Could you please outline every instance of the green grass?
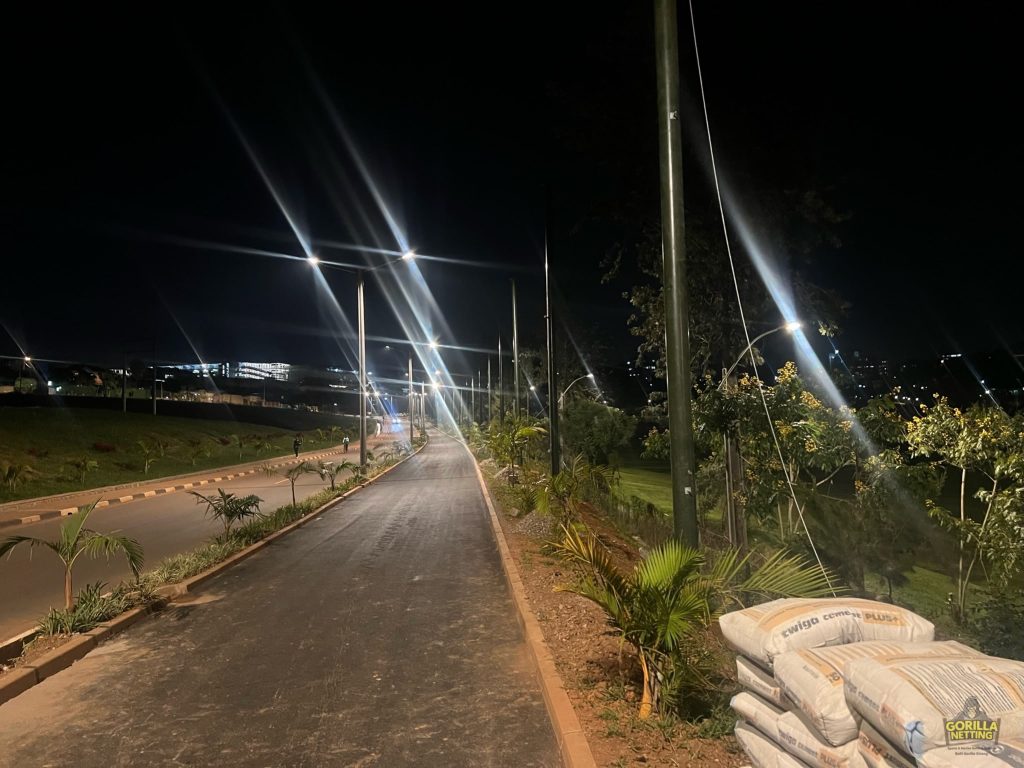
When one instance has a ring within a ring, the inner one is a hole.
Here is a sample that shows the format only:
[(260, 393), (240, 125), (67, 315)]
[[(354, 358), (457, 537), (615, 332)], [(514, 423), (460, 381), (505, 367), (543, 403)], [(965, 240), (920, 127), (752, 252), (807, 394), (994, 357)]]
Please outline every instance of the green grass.
[(672, 499), (671, 476), (668, 472), (632, 466), (621, 466), (619, 472), (622, 493), (627, 496), (634, 495), (653, 505), (667, 516), (672, 514)]
[[(252, 424), (123, 413), (88, 409), (26, 408), (0, 408), (0, 464), (28, 464), (36, 473), (13, 488), (0, 484), (0, 502), (42, 496), (181, 474), (284, 455), (291, 452), (294, 431)], [(307, 451), (328, 445), (332, 440), (319, 441), (316, 431), (304, 431), (302, 450)], [(232, 435), (261, 439), (271, 445), (258, 453), (251, 440), (241, 451), (232, 441)], [(80, 458), (96, 461), (98, 467), (86, 472), (85, 483), (69, 463)], [(155, 457), (146, 476), (139, 440), (152, 447)], [(199, 440), (208, 451), (208, 455), (197, 456), (193, 465), (190, 442)], [(166, 443), (162, 457), (157, 441)]]
[[(916, 565), (911, 572), (907, 573), (908, 583), (893, 589), (894, 601), (931, 620), (936, 626), (937, 634), (943, 639), (956, 639), (975, 645), (974, 638), (953, 620), (947, 605), (947, 596), (956, 590), (954, 578), (940, 572)], [(868, 588), (880, 594), (887, 594), (887, 585), (883, 579), (873, 574), (867, 574), (865, 581)], [(972, 584), (969, 588), (969, 606), (975, 603), (980, 596), (984, 594), (981, 588)]]

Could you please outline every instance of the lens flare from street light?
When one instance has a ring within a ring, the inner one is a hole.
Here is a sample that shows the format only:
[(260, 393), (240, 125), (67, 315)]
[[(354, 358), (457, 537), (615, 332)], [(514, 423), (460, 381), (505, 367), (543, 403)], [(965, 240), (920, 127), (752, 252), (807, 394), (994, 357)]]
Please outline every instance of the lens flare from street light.
[(585, 376), (588, 378), (593, 379), (595, 378), (595, 374), (593, 373), (589, 373)]
[(415, 251), (410, 249), (401, 255), (402, 260), (409, 261), (413, 260), (416, 256)]
[(785, 328), (790, 333), (794, 332), (802, 327), (802, 322), (797, 320), (786, 323)]
[(25, 356), (24, 358), (24, 362), (27, 363), (31, 363), (32, 359), (30, 356)]
[(307, 257), (308, 262), (311, 266), (315, 267), (319, 265), (320, 261), (319, 257), (312, 254)]
[(437, 350), (439, 346), (437, 340), (431, 340), (429, 343), (430, 349), (435, 350)]

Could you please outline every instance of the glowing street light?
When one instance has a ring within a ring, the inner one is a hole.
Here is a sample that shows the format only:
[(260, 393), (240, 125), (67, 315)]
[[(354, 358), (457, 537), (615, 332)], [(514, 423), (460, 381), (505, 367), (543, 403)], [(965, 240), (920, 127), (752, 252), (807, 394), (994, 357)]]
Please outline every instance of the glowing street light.
[(803, 326), (800, 321), (790, 321), (784, 324), (763, 333), (754, 338), (744, 349), (733, 364), (724, 373), (721, 381), (719, 385), (720, 389), (724, 387), (733, 371), (757, 342), (770, 335), (784, 330), (792, 334)]
[(311, 265), (309, 266), (315, 267), (319, 265), (320, 261), (319, 257), (311, 254), (307, 258), (307, 262)]
[(429, 343), (429, 346), (431, 350), (436, 350), (440, 347), (436, 339), (432, 339)]
[(558, 402), (560, 408), (564, 398), (566, 394), (571, 388), (576, 383), (585, 379), (589, 379), (594, 380), (596, 376), (592, 373), (588, 373), (584, 375), (577, 378), (570, 383), (563, 391), (559, 397)]
[(402, 254), (401, 259), (405, 261), (411, 261), (415, 259), (416, 255), (414, 250), (411, 249)]

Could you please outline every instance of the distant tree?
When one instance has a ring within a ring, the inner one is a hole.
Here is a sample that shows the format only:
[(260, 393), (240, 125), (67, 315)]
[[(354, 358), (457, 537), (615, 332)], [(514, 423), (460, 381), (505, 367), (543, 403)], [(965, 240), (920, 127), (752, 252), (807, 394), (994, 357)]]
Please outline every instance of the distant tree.
[(75, 472), (79, 479), (79, 483), (84, 487), (86, 482), (86, 478), (88, 473), (98, 468), (99, 466), (98, 462), (87, 457), (83, 456), (69, 461), (68, 464)]
[(564, 410), (562, 417), (562, 433), (566, 448), (573, 454), (582, 454), (590, 464), (607, 464), (611, 455), (619, 449), (627, 445), (636, 427), (636, 420), (619, 409), (588, 400), (578, 400)]
[(4, 461), (0, 463), (0, 481), (12, 491), (16, 490), (19, 484), (27, 481), (40, 473), (30, 465), (22, 463), (13, 463)]
[(110, 555), (120, 554), (124, 555), (133, 574), (137, 579), (143, 564), (143, 548), (137, 540), (124, 536), (98, 533), (85, 527), (88, 518), (94, 509), (96, 502), (80, 507), (77, 514), (72, 516), (60, 528), (58, 541), (49, 541), (33, 537), (21, 536), (10, 537), (0, 543), (0, 557), (9, 553), (19, 545), (25, 543), (31, 548), (38, 546), (49, 548), (60, 558), (65, 570), (65, 608), (69, 610), (73, 607), (73, 568), (79, 557), (84, 554), (94, 558), (104, 554), (109, 559)]
[(309, 461), (303, 461), (292, 466), (285, 471), (285, 477), (289, 480), (291, 488), (292, 505), (296, 505), (295, 487), (296, 483), (303, 474), (318, 473), (317, 467)]
[(149, 470), (151, 466), (157, 459), (154, 447), (142, 440), (138, 440), (137, 444), (139, 448), (139, 453), (143, 460), (144, 475), (148, 475)]
[(208, 441), (201, 439), (191, 439), (188, 443), (188, 456), (193, 467), (194, 467), (199, 459), (211, 457), (211, 447)]
[[(938, 504), (933, 495), (928, 502), (931, 515), (942, 527), (957, 535), (959, 554), (956, 573), (956, 593), (953, 606), (955, 617), (962, 621), (966, 619), (969, 588), (975, 567), (980, 563), (987, 564), (990, 579), (1004, 587), (1024, 570), (1024, 527), (1020, 522), (1024, 517), (1024, 413), (1011, 418), (1001, 409), (974, 405), (965, 411), (952, 407), (946, 398), (938, 397), (933, 405), (921, 407), (923, 415), (913, 418), (909, 426), (909, 441), (914, 455), (929, 458), (939, 466), (956, 472), (960, 477), (959, 503), (955, 511), (948, 510)], [(984, 484), (972, 494), (982, 505), (981, 520), (976, 519), (968, 512), (967, 495), (970, 478), (980, 479)]]
[(358, 470), (358, 466), (350, 461), (332, 462), (328, 462), (320, 461), (317, 466), (317, 471), (321, 478), (326, 481), (329, 480), (331, 490), (336, 490), (336, 478), (341, 474), (347, 471), (351, 471), (354, 473)]

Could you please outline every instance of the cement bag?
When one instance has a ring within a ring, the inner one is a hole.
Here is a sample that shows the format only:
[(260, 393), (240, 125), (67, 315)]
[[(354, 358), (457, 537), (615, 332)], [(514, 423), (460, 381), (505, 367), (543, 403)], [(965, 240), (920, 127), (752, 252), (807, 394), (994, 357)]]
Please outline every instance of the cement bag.
[(764, 671), (753, 662), (741, 656), (736, 657), (737, 680), (745, 688), (757, 694), (762, 698), (780, 708), (784, 708), (789, 705), (784, 699), (779, 683), (768, 673)]
[(734, 733), (738, 741), (751, 762), (753, 768), (807, 768), (806, 765), (784, 751), (776, 744), (752, 726), (741, 721), (736, 724)]
[(902, 753), (867, 722), (863, 722), (858, 735), (858, 746), (861, 757), (868, 768), (917, 768), (917, 762)]
[(930, 750), (948, 746), (980, 747), (1024, 736), (1024, 662), (982, 656), (977, 658), (937, 659), (854, 659), (844, 666), (845, 692), (849, 704), (893, 743), (917, 759)]
[(746, 656), (769, 668), (775, 656), (788, 651), (872, 640), (901, 641), (931, 641), (934, 636), (934, 624), (903, 608), (884, 603), (854, 598), (801, 599), (787, 598), (725, 614), (718, 621), (727, 642)]
[(861, 719), (849, 708), (844, 694), (842, 670), (845, 663), (857, 658), (879, 658), (883, 660), (902, 658), (984, 656), (980, 652), (957, 642), (908, 643), (901, 642), (869, 641), (838, 646), (785, 652), (774, 659), (774, 676), (788, 699), (807, 716), (810, 722), (827, 742), (834, 745), (844, 744), (857, 738)]
[(752, 693), (742, 692), (732, 698), (730, 705), (734, 712), (749, 724), (754, 726), (764, 734), (776, 742), (779, 742), (778, 721), (783, 711)]
[(984, 748), (947, 747), (927, 752), (917, 764), (922, 768), (1004, 768), (1024, 766), (1024, 739), (1010, 738)]
[(865, 768), (865, 764), (859, 753), (857, 740), (838, 746), (833, 746), (822, 740), (801, 713), (789, 711), (782, 714), (778, 720), (779, 744), (787, 751), (813, 768)]

